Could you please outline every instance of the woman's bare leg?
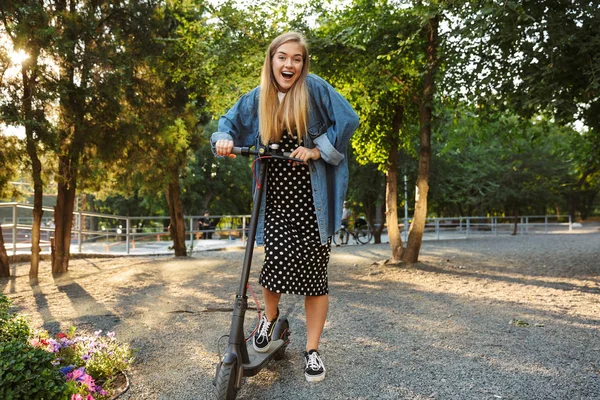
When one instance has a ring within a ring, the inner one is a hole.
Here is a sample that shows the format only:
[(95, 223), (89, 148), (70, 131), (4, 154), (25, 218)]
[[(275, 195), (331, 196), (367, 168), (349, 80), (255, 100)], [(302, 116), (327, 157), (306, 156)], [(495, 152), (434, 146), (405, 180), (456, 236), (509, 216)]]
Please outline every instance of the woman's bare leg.
[(321, 296), (305, 296), (306, 328), (307, 336), (306, 351), (313, 350), (311, 349), (318, 350), (319, 342), (325, 323), (328, 310), (328, 295), (323, 295)]
[(273, 292), (263, 287), (263, 296), (265, 303), (265, 314), (267, 317), (268, 321), (272, 321), (276, 316), (277, 312), (277, 308), (280, 300), (281, 294)]

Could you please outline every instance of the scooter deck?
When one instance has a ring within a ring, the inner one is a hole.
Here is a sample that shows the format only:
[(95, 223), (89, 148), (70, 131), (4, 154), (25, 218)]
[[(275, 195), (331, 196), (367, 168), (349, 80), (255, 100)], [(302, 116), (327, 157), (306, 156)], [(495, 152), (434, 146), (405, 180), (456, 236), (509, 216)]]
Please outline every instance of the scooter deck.
[(285, 341), (282, 339), (272, 340), (269, 350), (263, 353), (256, 352), (251, 344), (247, 345), (248, 354), (249, 358), (249, 363), (242, 365), (244, 372), (244, 376), (253, 376), (257, 374), (270, 360), (272, 355), (285, 345)]

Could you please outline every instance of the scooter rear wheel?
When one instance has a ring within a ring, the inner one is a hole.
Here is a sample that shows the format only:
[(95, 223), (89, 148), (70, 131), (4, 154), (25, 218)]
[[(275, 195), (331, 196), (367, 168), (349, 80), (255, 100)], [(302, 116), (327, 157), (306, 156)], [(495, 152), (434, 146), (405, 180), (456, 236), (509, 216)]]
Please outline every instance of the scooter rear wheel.
[(217, 374), (215, 382), (214, 398), (217, 400), (234, 400), (237, 394), (237, 390), (235, 387), (237, 368), (236, 362), (230, 365), (222, 364), (221, 365)]

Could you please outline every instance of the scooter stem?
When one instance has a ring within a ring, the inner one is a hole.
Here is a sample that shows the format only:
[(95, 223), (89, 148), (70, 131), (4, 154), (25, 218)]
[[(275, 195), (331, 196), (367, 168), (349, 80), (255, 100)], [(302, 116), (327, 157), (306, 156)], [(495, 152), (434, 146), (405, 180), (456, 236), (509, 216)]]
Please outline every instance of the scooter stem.
[[(248, 306), (247, 299), (247, 286), (249, 279), (256, 234), (261, 201), (261, 197), (264, 191), (269, 163), (268, 157), (259, 161), (260, 169), (258, 183), (254, 195), (251, 219), (242, 270), (241, 279), (233, 309), (233, 318), (229, 338), (229, 344), (241, 345), (245, 342), (243, 325), (246, 311)], [(243, 354), (244, 362), (247, 358), (247, 353)], [(245, 353), (245, 345), (241, 351)]]

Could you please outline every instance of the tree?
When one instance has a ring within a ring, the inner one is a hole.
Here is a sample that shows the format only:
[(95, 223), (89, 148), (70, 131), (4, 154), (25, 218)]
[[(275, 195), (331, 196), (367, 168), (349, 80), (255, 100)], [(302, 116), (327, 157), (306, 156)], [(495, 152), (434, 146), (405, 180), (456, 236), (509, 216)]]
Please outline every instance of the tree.
[(362, 206), (362, 211), (364, 211), (368, 224), (373, 233), (374, 243), (381, 243), (381, 236), (385, 223), (376, 224), (376, 218), (380, 209), (382, 216), (385, 211), (385, 191), (386, 193), (385, 175), (378, 169), (376, 164), (371, 163), (362, 166), (357, 163), (352, 150), (350, 148), (349, 155), (349, 180), (351, 183), (348, 188), (347, 199), (352, 203)]
[(413, 223), (410, 228), (406, 250), (402, 252), (401, 258), (403, 262), (414, 263), (418, 261), (427, 214), (427, 199), (429, 188), (429, 176), (431, 153), (432, 113), (435, 89), (435, 76), (438, 65), (438, 33), (440, 16), (435, 9), (433, 15), (428, 18), (426, 26), (422, 33), (425, 38), (425, 71), (423, 77), (423, 87), (419, 107), (419, 163), (417, 183), (417, 191)]
[(133, 50), (140, 50), (139, 42), (143, 40), (151, 6), (144, 2), (132, 1), (117, 3), (106, 1), (91, 2), (56, 0), (45, 7), (53, 34), (50, 47), (45, 49), (45, 53), (55, 62), (58, 71), (51, 79), (54, 85), (53, 92), (57, 93), (55, 134), (51, 142), (51, 146), (57, 157), (56, 179), (57, 185), (57, 201), (55, 209), (56, 236), (52, 259), (52, 272), (61, 273), (68, 271), (74, 207), (78, 185), (86, 186), (86, 179), (102, 180), (103, 168), (95, 168), (123, 153), (119, 150), (137, 134), (132, 114), (128, 112), (129, 90), (137, 57)]
[[(384, 1), (356, 0), (346, 9), (323, 12), (313, 39), (313, 54), (316, 47), (315, 63), (320, 73), (336, 84), (350, 99), (361, 118), (361, 124), (352, 142), (359, 163), (375, 162), (386, 175), (386, 219), (393, 261), (415, 262), (418, 256), (427, 208), (426, 198), (430, 151), (429, 147), (435, 72), (437, 67), (437, 37), (438, 11), (435, 4), (430, 8), (421, 6), (399, 7), (393, 2)], [(409, 240), (410, 250), (405, 251), (399, 231), (397, 210), (398, 196), (398, 154), (401, 149), (412, 152), (412, 134), (419, 125), (419, 176), (417, 182), (421, 195), (415, 209), (415, 219), (411, 228), (413, 235)]]
[(571, 199), (571, 213), (574, 218), (577, 193), (585, 186), (598, 188), (597, 182), (600, 170), (600, 159), (596, 156), (600, 150), (600, 76), (597, 71), (600, 60), (600, 32), (596, 28), (600, 22), (600, 8), (593, 2), (585, 1), (555, 0), (503, 2), (489, 0), (480, 2), (457, 2), (452, 12), (454, 16), (448, 48), (455, 62), (449, 64), (447, 74), (449, 86), (458, 91), (462, 91), (465, 97), (478, 104), (494, 105), (498, 109), (511, 109), (526, 119), (540, 113), (550, 113), (558, 123), (567, 124), (579, 119), (590, 129), (584, 133), (590, 144), (581, 149), (591, 153), (579, 159), (585, 163), (579, 166), (580, 175), (576, 180)]
[[(206, 145), (196, 149), (193, 157), (187, 166), (185, 175), (182, 181), (182, 202), (186, 215), (202, 215), (208, 208), (213, 215), (222, 214), (247, 214), (251, 208), (252, 200), (252, 174), (248, 159), (244, 157), (216, 159), (213, 155), (210, 146)], [(207, 144), (211, 134), (216, 131), (216, 120), (213, 120), (210, 124), (204, 127), (204, 139)]]
[(514, 216), (515, 220), (524, 213), (539, 215), (558, 208), (561, 201), (564, 205), (569, 192), (569, 183), (576, 175), (573, 147), (567, 139), (575, 136), (572, 131), (540, 116), (527, 121), (509, 111), (478, 115), (474, 108), (457, 106), (454, 110), (445, 112), (446, 119), (453, 119), (445, 124), (434, 147), (438, 155), (433, 165), (434, 169), (444, 173), (434, 174), (432, 200), (438, 210), (450, 209), (450, 215), (469, 215)]
[[(8, 136), (0, 135), (0, 163), (3, 167), (0, 170), (0, 198), (15, 197), (15, 188), (10, 183), (17, 173), (17, 169), (19, 164), (19, 155), (21, 152), (19, 140), (13, 136)], [(0, 277), (10, 277), (10, 268), (8, 256), (6, 251), (2, 229), (0, 228)]]
[(26, 145), (34, 191), (33, 218), (31, 237), (31, 266), (29, 274), (30, 279), (37, 279), (40, 259), (40, 231), (43, 213), (43, 192), (44, 184), (42, 176), (42, 163), (40, 159), (43, 139), (48, 139), (48, 124), (46, 120), (44, 100), (48, 98), (42, 87), (43, 77), (47, 66), (39, 62), (41, 50), (48, 44), (48, 17), (41, 3), (16, 1), (0, 6), (0, 13), (4, 30), (11, 42), (14, 50), (22, 52), (28, 56), (21, 63), (20, 82), (9, 78), (5, 82), (8, 93), (3, 102), (1, 107), (3, 118), (7, 123), (18, 126), (23, 125), (25, 129)]

